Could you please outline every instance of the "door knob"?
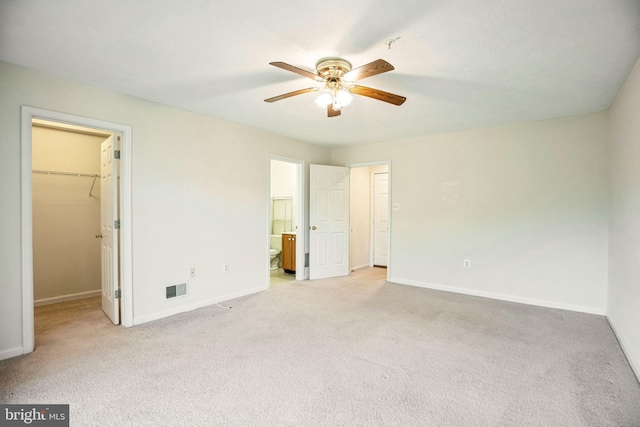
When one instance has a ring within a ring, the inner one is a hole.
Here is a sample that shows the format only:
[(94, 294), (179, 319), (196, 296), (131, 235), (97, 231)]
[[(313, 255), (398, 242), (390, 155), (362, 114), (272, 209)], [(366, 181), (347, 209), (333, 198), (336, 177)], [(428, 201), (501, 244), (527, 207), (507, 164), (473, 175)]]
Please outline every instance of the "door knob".
[(316, 230), (317, 229), (316, 226), (312, 226), (311, 228), (312, 230)]
[(103, 236), (103, 234), (101, 233), (97, 234), (94, 236), (97, 238), (102, 238)]

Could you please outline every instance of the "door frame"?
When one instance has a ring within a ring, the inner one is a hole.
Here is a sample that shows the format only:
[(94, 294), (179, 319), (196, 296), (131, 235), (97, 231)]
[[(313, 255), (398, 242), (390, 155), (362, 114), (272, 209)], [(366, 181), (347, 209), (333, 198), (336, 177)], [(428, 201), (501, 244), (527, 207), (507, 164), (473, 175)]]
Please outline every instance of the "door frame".
[[(308, 271), (306, 267), (305, 246), (307, 230), (305, 218), (306, 218), (306, 205), (304, 196), (305, 192), (305, 182), (304, 178), (306, 169), (304, 160), (297, 159), (274, 154), (270, 154), (268, 171), (269, 175), (268, 184), (269, 182), (269, 194), (267, 208), (267, 230), (270, 230), (271, 224), (271, 161), (273, 160), (293, 164), (297, 166), (297, 188), (298, 206), (297, 219), (298, 229), (296, 233), (296, 272), (295, 276), (296, 280), (305, 280), (309, 278)], [(270, 244), (270, 233), (267, 231), (267, 248), (266, 253), (267, 275), (267, 288), (270, 288), (270, 258), (269, 254)]]
[(120, 256), (121, 321), (122, 326), (128, 327), (133, 325), (133, 282), (132, 259), (132, 226), (131, 174), (132, 170), (131, 159), (132, 126), (22, 105), (21, 110), (21, 232), (22, 252), (21, 256), (22, 270), (21, 280), (22, 292), (22, 325), (23, 339), (22, 348), (23, 354), (33, 352), (35, 347), (34, 315), (33, 264), (32, 186), (32, 119), (41, 119), (86, 127), (95, 128), (121, 134), (120, 150), (120, 205), (119, 216), (121, 223), (119, 244)]
[[(388, 186), (389, 198), (388, 209), (389, 227), (387, 243), (387, 253), (388, 257), (387, 264), (387, 273), (386, 277), (387, 281), (390, 280), (392, 267), (392, 255), (391, 251), (392, 229), (393, 218), (392, 217), (392, 163), (389, 159), (388, 161), (381, 161), (357, 163), (350, 163), (345, 166), (352, 169), (356, 168), (387, 165), (388, 181)], [(373, 240), (370, 235), (370, 263), (373, 263), (373, 254), (372, 250)], [(374, 191), (371, 188), (370, 191)], [(372, 199), (373, 201), (373, 194)]]

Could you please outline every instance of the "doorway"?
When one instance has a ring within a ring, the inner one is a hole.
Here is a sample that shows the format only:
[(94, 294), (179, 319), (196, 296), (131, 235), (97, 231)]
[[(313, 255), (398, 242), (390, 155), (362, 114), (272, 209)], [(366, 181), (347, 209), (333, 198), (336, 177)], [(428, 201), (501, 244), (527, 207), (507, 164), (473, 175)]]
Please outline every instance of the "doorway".
[(355, 271), (373, 266), (387, 268), (387, 279), (389, 278), (390, 262), (391, 211), (390, 207), (391, 173), (390, 162), (369, 163), (350, 165), (350, 218), (351, 222), (350, 227), (351, 232), (350, 257), (351, 271)]
[(21, 179), (22, 201), (22, 263), (23, 325), (23, 354), (33, 352), (35, 345), (34, 332), (34, 255), (33, 238), (34, 234), (33, 213), (33, 171), (33, 134), (32, 129), (33, 121), (42, 120), (66, 125), (88, 128), (108, 133), (121, 135), (120, 150), (120, 179), (118, 184), (120, 199), (115, 208), (118, 214), (121, 236), (118, 247), (121, 261), (119, 270), (115, 273), (120, 283), (120, 295), (114, 294), (114, 298), (119, 296), (122, 315), (121, 325), (126, 326), (133, 326), (132, 287), (132, 280), (131, 202), (131, 130), (130, 126), (24, 106), (21, 112), (21, 161), (22, 175)]
[[(310, 247), (309, 253), (310, 279), (342, 276), (354, 271), (374, 266), (374, 254), (383, 255), (377, 258), (377, 266), (386, 267), (386, 276), (388, 281), (391, 274), (391, 217), (390, 212), (391, 188), (391, 161), (381, 161), (346, 165), (346, 167), (319, 165), (310, 165), (310, 198), (309, 205)], [(373, 201), (375, 196), (372, 184), (377, 173), (385, 177), (386, 189), (378, 195), (378, 230), (384, 229), (385, 233), (379, 233), (378, 238), (372, 237), (374, 217)], [(378, 247), (377, 252), (373, 246), (375, 242)]]
[(102, 264), (100, 234), (102, 198), (101, 189), (101, 144), (113, 134), (99, 130), (34, 119), (32, 127), (32, 214), (33, 244), (34, 306), (40, 306), (101, 295)]
[(270, 185), (268, 236), (269, 263), (268, 268), (269, 275), (268, 282), (271, 286), (295, 280), (303, 280), (306, 276), (304, 249), (305, 234), (304, 221), (304, 193), (303, 189), (304, 161), (275, 155), (270, 155), (269, 179)]

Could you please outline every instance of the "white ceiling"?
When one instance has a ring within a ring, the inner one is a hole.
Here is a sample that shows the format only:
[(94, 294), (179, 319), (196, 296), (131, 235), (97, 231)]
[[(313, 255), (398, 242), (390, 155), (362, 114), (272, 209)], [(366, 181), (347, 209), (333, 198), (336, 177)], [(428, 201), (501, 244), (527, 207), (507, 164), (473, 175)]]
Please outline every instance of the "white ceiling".
[[(246, 2), (241, 0), (0, 0), (0, 60), (116, 91), (259, 128), (317, 144), (334, 147), (402, 139), (424, 135), (566, 116), (607, 109), (640, 55), (640, 0), (394, 0), (279, 0)], [(401, 107), (359, 96), (336, 118), (326, 118), (326, 113), (315, 105), (313, 92), (269, 104), (263, 99), (314, 85), (314, 81), (267, 64), (279, 60), (314, 72), (315, 61), (326, 56), (341, 56), (357, 67), (382, 57), (397, 69), (358, 83), (408, 97)], [(401, 36), (389, 49), (384, 41)]]

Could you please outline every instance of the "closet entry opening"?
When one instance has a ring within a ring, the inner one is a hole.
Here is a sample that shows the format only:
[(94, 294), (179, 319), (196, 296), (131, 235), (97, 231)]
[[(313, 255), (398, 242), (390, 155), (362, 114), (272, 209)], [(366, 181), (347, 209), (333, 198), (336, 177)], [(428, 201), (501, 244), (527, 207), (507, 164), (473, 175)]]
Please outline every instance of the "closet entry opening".
[[(120, 133), (33, 118), (32, 123), (32, 220), (33, 242), (33, 303), (36, 313), (56, 310), (101, 308), (114, 324), (120, 324), (119, 275), (120, 256), (118, 243), (119, 233), (119, 155)], [(37, 345), (39, 328), (36, 324), (35, 335)]]
[(350, 165), (350, 188), (351, 192), (350, 205), (351, 232), (350, 249), (350, 260), (351, 270), (355, 271), (370, 267), (387, 268), (387, 280), (390, 276), (391, 211), (390, 207), (391, 185), (391, 165), (389, 161), (380, 162)]

